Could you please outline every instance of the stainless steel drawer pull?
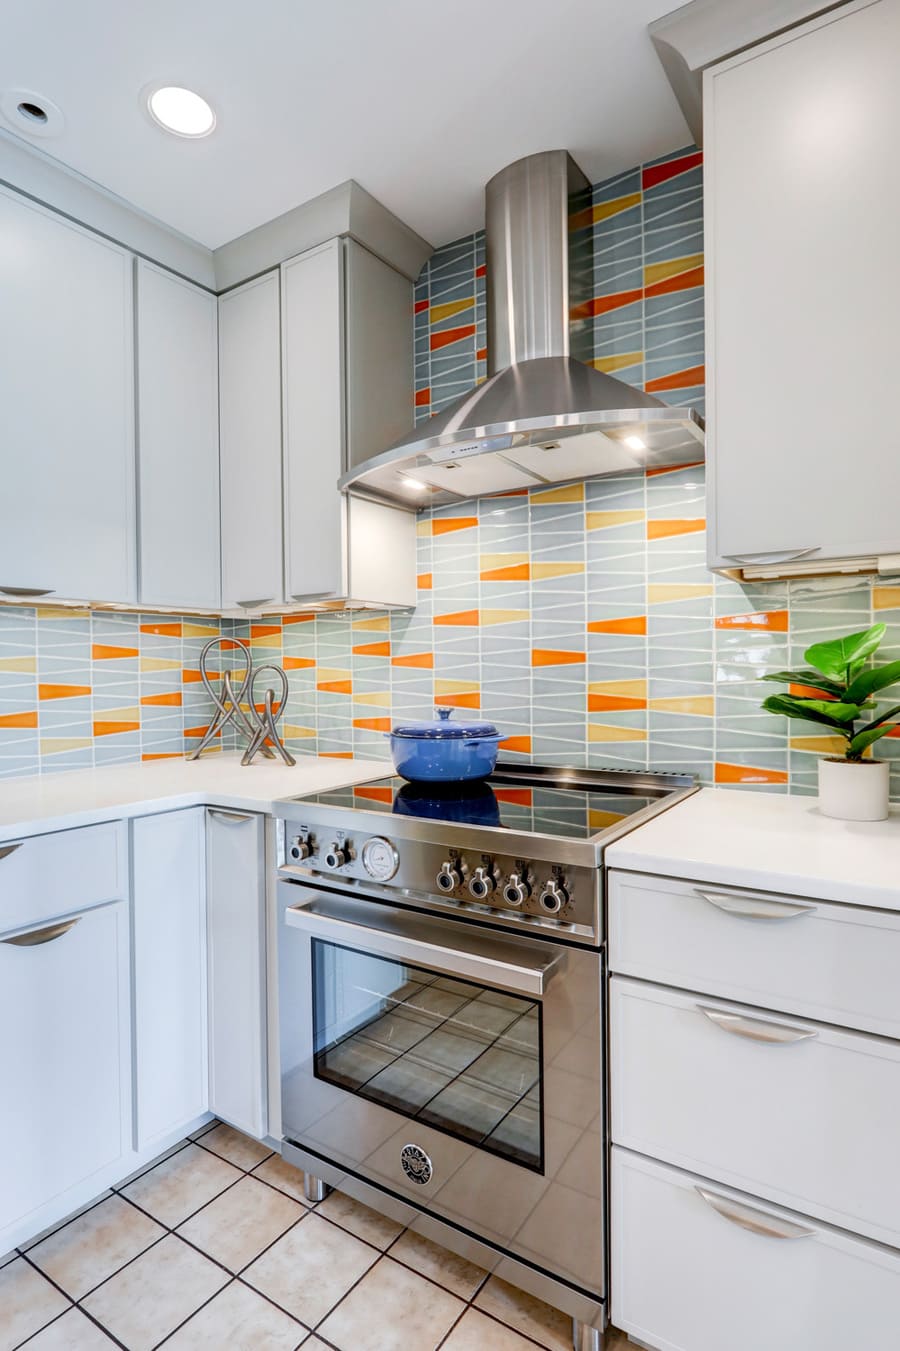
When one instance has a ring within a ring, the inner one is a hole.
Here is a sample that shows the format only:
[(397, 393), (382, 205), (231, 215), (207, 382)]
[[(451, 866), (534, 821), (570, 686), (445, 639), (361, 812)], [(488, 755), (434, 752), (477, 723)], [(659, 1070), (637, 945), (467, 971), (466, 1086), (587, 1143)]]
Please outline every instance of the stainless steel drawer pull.
[(208, 808), (209, 815), (219, 820), (233, 824), (239, 824), (247, 822), (253, 819), (252, 814), (245, 814), (232, 812), (221, 809)]
[(80, 916), (71, 920), (29, 931), (1, 940), (5, 944), (23, 947), (36, 946), (56, 940), (73, 928), (81, 920)]
[(12, 844), (0, 847), (0, 860), (4, 859), (16, 851), (21, 848), (22, 842), (17, 842)]
[(696, 1008), (712, 1022), (729, 1033), (751, 1040), (769, 1044), (790, 1044), (818, 1037), (818, 1031), (778, 1023), (774, 1023), (698, 1004)]
[(695, 1190), (706, 1203), (722, 1217), (757, 1235), (780, 1239), (799, 1239), (812, 1237), (817, 1233), (814, 1229), (803, 1226), (721, 1195), (699, 1185), (695, 1185)]
[(35, 598), (55, 594), (54, 589), (25, 588), (19, 587), (0, 586), (0, 593), (14, 597), (27, 598)]
[(760, 897), (747, 897), (695, 888), (695, 894), (721, 911), (737, 916), (754, 919), (773, 920), (785, 920), (815, 913), (818, 908), (814, 905), (807, 905), (775, 901)]
[(764, 551), (739, 554), (723, 554), (722, 557), (741, 563), (759, 564), (787, 562), (795, 559), (799, 559), (818, 552), (821, 546), (812, 546), (793, 550), (784, 550)]

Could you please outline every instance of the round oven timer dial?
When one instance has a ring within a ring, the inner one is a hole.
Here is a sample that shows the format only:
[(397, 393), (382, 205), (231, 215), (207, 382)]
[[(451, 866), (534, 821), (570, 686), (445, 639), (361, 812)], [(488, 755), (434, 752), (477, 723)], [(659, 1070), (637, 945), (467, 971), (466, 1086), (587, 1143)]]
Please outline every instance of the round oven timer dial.
[(382, 837), (374, 836), (365, 841), (361, 851), (361, 859), (366, 873), (375, 880), (385, 882), (391, 879), (397, 872), (399, 865), (398, 853), (390, 841)]

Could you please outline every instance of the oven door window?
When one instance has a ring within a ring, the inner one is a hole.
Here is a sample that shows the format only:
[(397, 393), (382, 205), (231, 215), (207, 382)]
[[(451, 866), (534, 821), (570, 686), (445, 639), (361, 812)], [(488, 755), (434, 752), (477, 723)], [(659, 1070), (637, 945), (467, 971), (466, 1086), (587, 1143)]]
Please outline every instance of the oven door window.
[(543, 1172), (543, 1115), (541, 1069), (541, 1003), (313, 938), (312, 943), (314, 1063), (315, 1077), (532, 1169)]

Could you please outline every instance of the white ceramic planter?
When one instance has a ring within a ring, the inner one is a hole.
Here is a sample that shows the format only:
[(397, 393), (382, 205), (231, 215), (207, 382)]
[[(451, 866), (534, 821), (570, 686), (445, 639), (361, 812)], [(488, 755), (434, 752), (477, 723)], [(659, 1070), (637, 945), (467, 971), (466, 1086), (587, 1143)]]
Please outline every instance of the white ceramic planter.
[(889, 813), (889, 762), (877, 760), (850, 761), (822, 757), (818, 763), (818, 802), (821, 813), (832, 818), (853, 821), (872, 821), (886, 819)]

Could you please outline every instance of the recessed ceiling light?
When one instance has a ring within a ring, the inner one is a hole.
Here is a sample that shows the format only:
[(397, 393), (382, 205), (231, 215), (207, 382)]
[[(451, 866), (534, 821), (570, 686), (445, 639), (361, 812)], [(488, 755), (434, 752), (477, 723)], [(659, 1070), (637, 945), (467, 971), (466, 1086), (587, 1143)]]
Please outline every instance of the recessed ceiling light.
[(623, 438), (624, 444), (629, 448), (636, 451), (643, 451), (647, 449), (645, 441), (640, 437), (636, 435), (630, 435)]
[(11, 126), (22, 135), (45, 137), (57, 135), (64, 129), (65, 120), (59, 107), (51, 100), (36, 92), (22, 89), (10, 89), (0, 94), (0, 111)]
[(154, 120), (167, 131), (186, 138), (200, 138), (209, 135), (216, 127), (216, 115), (209, 103), (194, 91), (178, 86), (162, 86), (150, 93), (147, 103), (150, 113)]

